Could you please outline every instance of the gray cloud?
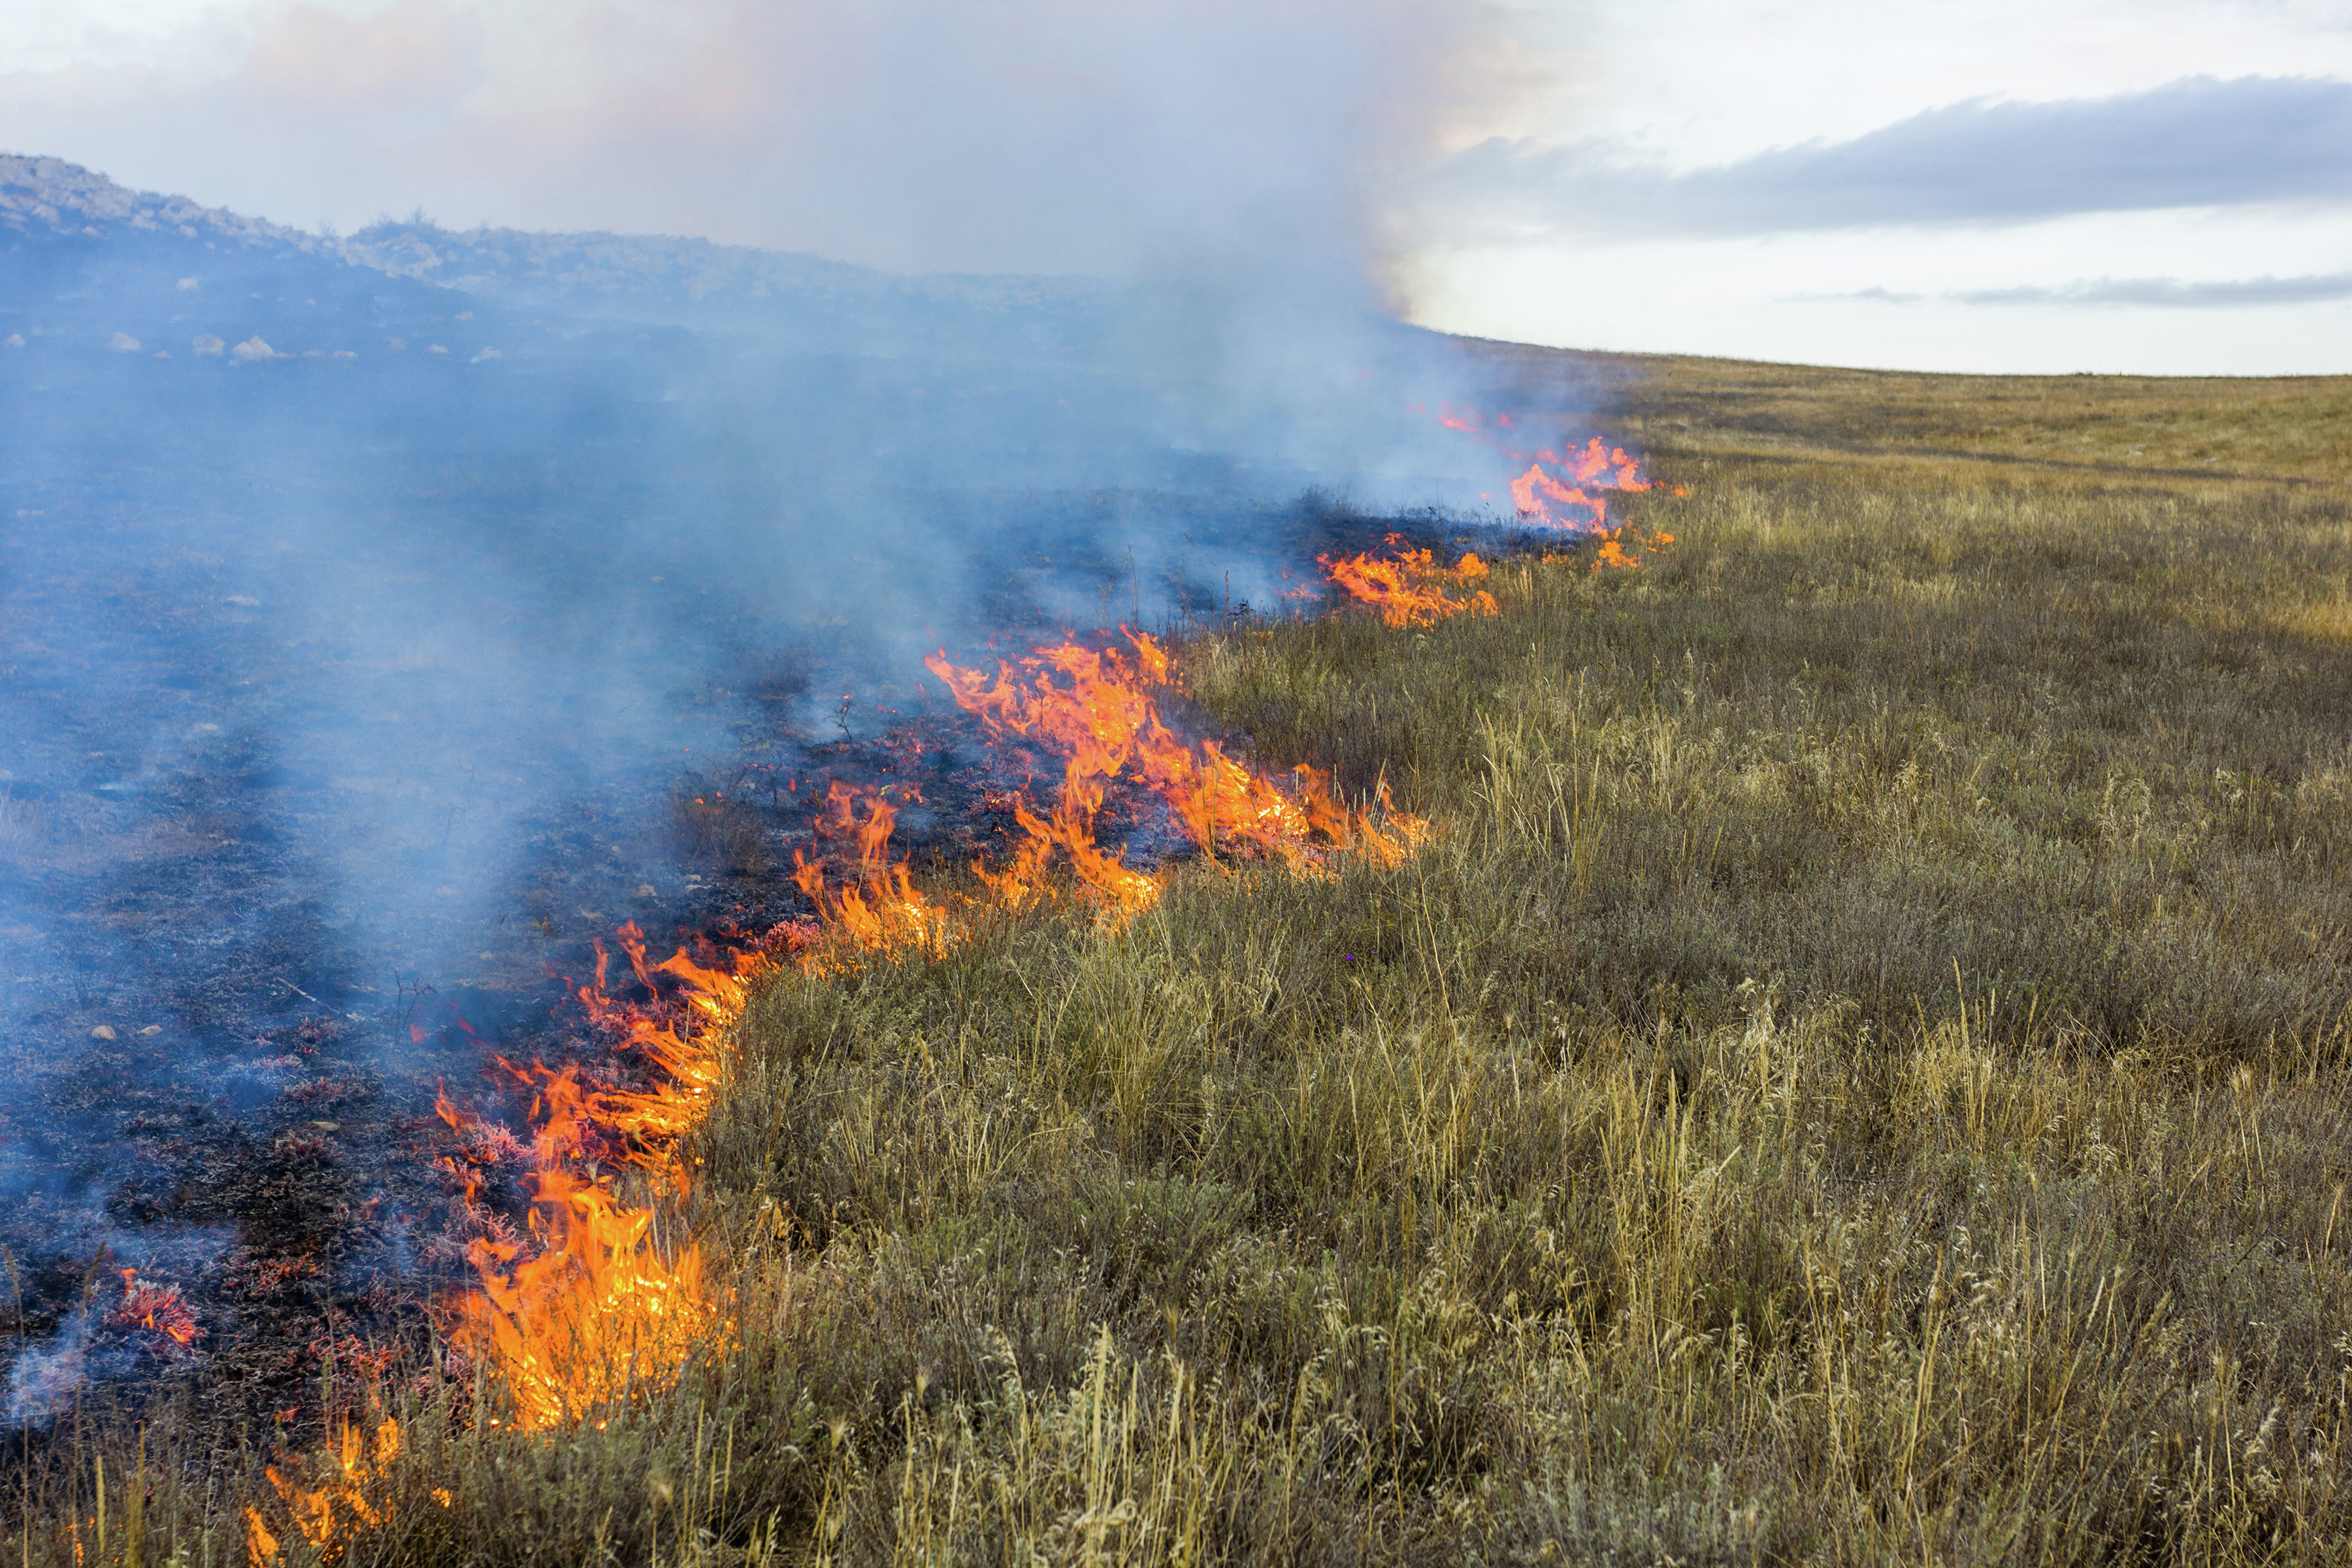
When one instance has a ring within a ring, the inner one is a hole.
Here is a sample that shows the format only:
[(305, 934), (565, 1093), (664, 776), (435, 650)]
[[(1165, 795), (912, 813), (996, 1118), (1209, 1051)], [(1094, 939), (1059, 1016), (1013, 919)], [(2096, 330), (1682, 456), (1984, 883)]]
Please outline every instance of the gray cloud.
[(2059, 286), (2026, 286), (1948, 292), (1937, 296), (1894, 291), (1879, 287), (1837, 293), (1789, 296), (1787, 303), (1878, 303), (1907, 306), (1931, 300), (1981, 306), (2142, 307), (2202, 309), (2309, 304), (2352, 299), (2352, 271), (2283, 278), (2267, 276), (2249, 279), (2190, 281), (2167, 278), (2081, 279)]
[(2084, 213), (2270, 203), (2352, 201), (2352, 82), (2316, 79), (2250, 77), (2226, 81), (2202, 76), (2109, 99), (2033, 102), (1969, 101), (1926, 112), (1848, 141), (1776, 149), (1736, 163), (1676, 174), (1612, 161), (1592, 144), (1548, 147), (1494, 139), (1459, 155), (1438, 172), (1432, 192), (1438, 203), (1467, 214), (1517, 212), (1524, 230), (1725, 236), (1857, 227), (2010, 224)]
[(2303, 304), (2352, 299), (2352, 270), (2334, 274), (2214, 281), (2186, 281), (2171, 279), (2102, 279), (2083, 280), (2055, 288), (2027, 287), (1960, 292), (1949, 297), (1961, 303), (1986, 305), (2147, 306), (2191, 309)]
[(1807, 293), (1783, 296), (1782, 303), (1876, 303), (1908, 305), (1921, 302), (1927, 296), (1915, 292), (1890, 290), (1881, 285), (1861, 289), (1826, 293)]

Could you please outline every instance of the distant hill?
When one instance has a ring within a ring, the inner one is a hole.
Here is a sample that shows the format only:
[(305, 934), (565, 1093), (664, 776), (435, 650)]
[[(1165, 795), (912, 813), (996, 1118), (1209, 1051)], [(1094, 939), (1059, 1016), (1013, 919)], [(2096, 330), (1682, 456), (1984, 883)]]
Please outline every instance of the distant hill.
[(1097, 303), (1114, 289), (1092, 279), (942, 274), (903, 276), (800, 253), (724, 245), (699, 238), (589, 233), (541, 233), (501, 228), (451, 231), (422, 220), (379, 222), (340, 242), (345, 256), (389, 274), (478, 291), (562, 299), (574, 305), (628, 296), (668, 297), (696, 303), (744, 303), (792, 296), (846, 298), (891, 296), (1002, 310), (1066, 307)]
[[(345, 452), (364, 430), (399, 422), (386, 449), (466, 450), (573, 406), (596, 428), (664, 426), (663, 486), (711, 455), (685, 456), (693, 444), (739, 441), (800, 495), (888, 490), (933, 513), (984, 490), (1138, 490), (1287, 500), (1314, 486), (1377, 484), (1382, 505), (1405, 509), (1496, 492), (1496, 459), (1423, 411), (1444, 400), (1482, 404), (1454, 346), (1438, 335), (1286, 295), (1236, 310), (1189, 289), (1047, 277), (901, 276), (811, 256), (669, 237), (448, 230), (418, 217), (381, 221), (350, 237), (312, 233), (124, 185), (64, 159), (0, 155), (0, 392), (60, 432), (56, 453), (97, 422), (192, 432), (203, 419), (235, 419), (191, 440), (243, 439), (255, 420), (320, 454)], [(770, 495), (772, 474), (743, 484)]]
[(245, 245), (277, 247), (312, 256), (338, 254), (340, 242), (219, 208), (206, 208), (185, 197), (131, 190), (93, 171), (60, 159), (0, 153), (0, 226), (19, 235), (103, 238), (121, 232), (173, 234), (188, 239), (232, 240)]
[(397, 279), (530, 305), (705, 325), (748, 325), (814, 316), (873, 330), (917, 324), (904, 318), (1034, 312), (1058, 316), (1098, 308), (1118, 293), (1116, 286), (1096, 279), (1021, 276), (898, 275), (805, 254), (717, 244), (702, 238), (592, 233), (542, 233), (504, 228), (453, 232), (421, 217), (382, 221), (347, 237), (310, 233), (173, 195), (132, 190), (82, 166), (59, 159), (0, 153), (0, 228), (34, 240), (180, 239), (217, 250), (226, 243), (245, 252), (360, 267)]

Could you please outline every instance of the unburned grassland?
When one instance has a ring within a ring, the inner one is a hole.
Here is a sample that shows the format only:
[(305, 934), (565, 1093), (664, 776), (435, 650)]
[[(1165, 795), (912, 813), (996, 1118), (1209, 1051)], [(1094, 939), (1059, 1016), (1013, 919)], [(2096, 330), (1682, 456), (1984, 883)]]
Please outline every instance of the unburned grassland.
[[(1622, 426), (1689, 497), (1633, 497), (1630, 516), (1678, 540), (1632, 574), (1517, 561), (1494, 573), (1502, 614), (1410, 634), (1352, 616), (1193, 638), (1181, 652), (1194, 701), (1274, 761), (1313, 760), (1391, 784), (1439, 830), (1417, 858), (1316, 880), (1195, 864), (1132, 926), (1002, 919), (942, 955), (767, 984), (746, 1018), (688, 1219), (730, 1262), (737, 1332), (677, 1387), (555, 1441), (451, 1432), (418, 1394), (387, 1525), (352, 1542), (348, 1562), (2336, 1562), (2352, 1538), (2352, 509), (2344, 382), (2186, 384), (1893, 377), (1689, 361), (1601, 363)], [(235, 1473), (173, 1526), (226, 1562)]]

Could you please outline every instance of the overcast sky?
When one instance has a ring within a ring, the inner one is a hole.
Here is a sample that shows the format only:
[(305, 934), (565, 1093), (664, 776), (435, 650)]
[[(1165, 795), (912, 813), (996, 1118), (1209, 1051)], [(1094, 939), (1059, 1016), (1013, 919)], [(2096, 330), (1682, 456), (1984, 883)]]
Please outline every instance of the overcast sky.
[(1517, 103), (1492, 139), (1457, 152), (1419, 184), (1427, 244), (1416, 259), (1414, 304), (1422, 319), (1459, 331), (1594, 346), (1935, 369), (2263, 374), (2352, 371), (2352, 3), (2287, 0), (1646, 1), (1643, 4), (1522, 12), (1522, 34), (1557, 60), (1564, 90)]
[(1362, 274), (1428, 325), (1547, 343), (1937, 369), (2267, 373), (2352, 371), (2352, 0), (1870, 0), (1480, 5), (1424, 0), (333, 0), (324, 3), (0, 0), (0, 150), (63, 156), (121, 179), (310, 227), (422, 208), (444, 223), (696, 233), (907, 268)]

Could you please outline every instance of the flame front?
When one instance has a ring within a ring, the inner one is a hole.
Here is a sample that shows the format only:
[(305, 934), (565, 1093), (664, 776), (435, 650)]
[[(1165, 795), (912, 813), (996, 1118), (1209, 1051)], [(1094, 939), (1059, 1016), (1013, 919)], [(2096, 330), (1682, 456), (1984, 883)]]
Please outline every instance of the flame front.
[(1474, 553), (1465, 553), (1451, 569), (1436, 564), (1429, 549), (1409, 550), (1399, 534), (1389, 534), (1390, 559), (1379, 560), (1368, 552), (1336, 559), (1327, 555), (1317, 558), (1332, 581), (1353, 598), (1378, 610), (1385, 625), (1401, 628), (1428, 626), (1462, 613), (1495, 616), (1499, 611), (1491, 592), (1474, 586), (1489, 576), (1489, 568)]
[[(686, 1193), (690, 1177), (675, 1147), (707, 1114), (720, 1077), (716, 1034), (741, 1014), (749, 983), (769, 962), (758, 953), (728, 953), (724, 968), (698, 963), (685, 951), (649, 965), (642, 934), (632, 921), (617, 933), (631, 967), (650, 994), (645, 1003), (620, 1002), (606, 992), (609, 954), (599, 941), (596, 979), (574, 992), (593, 1022), (657, 1070), (653, 1087), (638, 1089), (593, 1082), (581, 1067), (500, 1066), (534, 1086), (535, 1170), (521, 1180), (531, 1199), (532, 1256), (520, 1243), (476, 1238), (468, 1247), (477, 1286), (453, 1304), (452, 1340), (511, 1389), (519, 1428), (542, 1431), (582, 1417), (601, 1405), (673, 1381), (699, 1340), (726, 1327), (724, 1306), (707, 1288), (698, 1244), (659, 1245), (653, 1192)], [(402, 1434), (397, 1421), (383, 1420), (369, 1440), (354, 1424), (343, 1426), (328, 1481), (315, 1488), (268, 1470), (299, 1534), (325, 1558), (336, 1558), (355, 1531), (380, 1524)], [(275, 1558), (280, 1542), (257, 1510), (247, 1509), (247, 1551), (257, 1563)], [(467, 1156), (445, 1162), (469, 1204), (483, 1184)], [(463, 1135), (481, 1125), (441, 1092), (435, 1102), (441, 1118)], [(647, 1190), (646, 1202), (630, 1202), (621, 1184), (633, 1172)]]
[[(591, 1084), (580, 1068), (506, 1067), (534, 1087), (537, 1171), (523, 1178), (538, 1253), (524, 1258), (520, 1243), (477, 1238), (468, 1246), (478, 1288), (458, 1302), (454, 1337), (462, 1349), (497, 1369), (515, 1394), (519, 1424), (530, 1430), (552, 1427), (640, 1388), (673, 1379), (698, 1341), (722, 1323), (723, 1310), (707, 1296), (698, 1244), (658, 1247), (656, 1209), (623, 1195), (624, 1173), (635, 1169), (649, 1190), (686, 1193), (690, 1175), (675, 1153), (677, 1142), (706, 1116), (720, 1076), (715, 1034), (741, 1014), (750, 980), (767, 962), (755, 954), (730, 954), (726, 969), (698, 963), (684, 951), (649, 966), (643, 935), (631, 921), (618, 934), (633, 970), (651, 996), (646, 1004), (622, 1003), (604, 992), (607, 956), (600, 941), (597, 980), (574, 993), (591, 1018), (658, 1070), (653, 1087), (642, 1090)], [(467, 1118), (444, 1098), (437, 1104), (445, 1119), (462, 1131)]]
[[(749, 982), (772, 961), (758, 952), (729, 952), (719, 964), (699, 963), (684, 949), (655, 964), (635, 923), (621, 928), (620, 945), (649, 1000), (624, 1003), (607, 992), (610, 955), (598, 942), (596, 978), (573, 993), (592, 1022), (655, 1070), (649, 1089), (604, 1082), (581, 1066), (499, 1065), (533, 1088), (530, 1242), (478, 1237), (467, 1247), (477, 1286), (454, 1304), (452, 1339), (511, 1389), (520, 1428), (547, 1431), (677, 1375), (696, 1345), (726, 1326), (726, 1307), (708, 1285), (699, 1245), (680, 1238), (664, 1246), (653, 1194), (691, 1187), (677, 1146), (707, 1115), (720, 1078), (716, 1036), (743, 1012)], [(1212, 860), (1250, 855), (1319, 874), (1342, 847), (1394, 866), (1427, 836), (1426, 824), (1394, 808), (1382, 781), (1376, 809), (1344, 804), (1328, 773), (1302, 764), (1282, 784), (1236, 761), (1213, 741), (1185, 742), (1165, 721), (1156, 691), (1174, 684), (1171, 656), (1149, 634), (1123, 629), (1125, 647), (1066, 639), (1001, 665), (992, 678), (933, 653), (923, 663), (993, 738), (1015, 737), (1061, 759), (1061, 778), (1045, 810), (1017, 795), (1009, 804), (1023, 835), (1007, 859), (974, 868), (998, 906), (1017, 910), (1042, 895), (1055, 861), (1118, 918), (1150, 908), (1164, 884), (1098, 844), (1096, 826), (1113, 786), (1123, 781), (1164, 803), (1171, 826)], [(857, 952), (938, 951), (953, 937), (948, 911), (922, 892), (889, 845), (900, 808), (920, 798), (907, 784), (863, 790), (832, 782), (816, 832), (842, 847), (843, 878), (829, 879), (824, 860), (795, 853), (795, 881), (816, 906), (822, 927)], [(1331, 581), (1394, 627), (1426, 626), (1458, 615), (1496, 616), (1486, 562), (1468, 552), (1449, 567), (1390, 534), (1388, 556), (1318, 557)], [(312, 1488), (268, 1471), (300, 1538), (331, 1559), (356, 1531), (381, 1523), (402, 1434), (386, 1419), (368, 1436), (355, 1425), (342, 1427), (325, 1483)], [(1571, 463), (1541, 452), (1512, 488), (1525, 517), (1566, 529), (1551, 505), (1585, 507), (1603, 543), (1597, 564), (1631, 564), (1595, 491), (1649, 489), (1632, 458), (1594, 440)], [(478, 1166), (501, 1141), (443, 1093), (436, 1106), (467, 1151), (445, 1163), (468, 1205), (485, 1184)], [(186, 1344), (194, 1329), (173, 1315), (177, 1295), (138, 1286), (125, 1270), (126, 1302), (141, 1323)], [(803, 921), (771, 933), (809, 972), (826, 973), (850, 962)], [(258, 1511), (248, 1510), (248, 1549), (257, 1563), (275, 1558), (280, 1542)]]
[[(904, 859), (892, 860), (888, 846), (898, 809), (887, 801), (887, 789), (858, 791), (836, 780), (830, 784), (817, 833), (854, 846), (853, 878), (837, 887), (827, 883), (824, 864), (794, 851), (795, 882), (819, 910), (820, 918), (857, 949), (880, 952), (909, 948), (934, 952), (948, 939), (946, 914), (915, 888)], [(830, 953), (811, 953), (803, 963), (820, 971), (836, 963)]]
[(1508, 483), (1520, 521), (1535, 526), (1600, 534), (1607, 543), (1617, 537), (1608, 521), (1609, 492), (1645, 492), (1655, 484), (1642, 472), (1639, 459), (1595, 436), (1580, 447), (1568, 442), (1530, 451), (1517, 447), (1500, 432), (1516, 430), (1509, 416), (1496, 416), (1493, 429), (1474, 408), (1440, 405), (1440, 423), (1493, 447), (1513, 464), (1525, 463), (1528, 467)]
[(1125, 631), (1129, 649), (1089, 647), (1071, 638), (1002, 666), (992, 681), (976, 670), (954, 667), (940, 651), (924, 660), (964, 709), (979, 717), (992, 736), (1016, 735), (1063, 758), (1063, 776), (1048, 816), (1017, 802), (1014, 816), (1026, 836), (1010, 866), (980, 869), (1001, 900), (1014, 906), (1032, 895), (1057, 849), (1079, 880), (1120, 914), (1146, 908), (1160, 891), (1159, 879), (1131, 869), (1097, 846), (1094, 826), (1110, 784), (1125, 775), (1164, 802), (1178, 830), (1210, 858), (1239, 852), (1271, 857), (1295, 868), (1320, 868), (1327, 849), (1351, 845), (1387, 861), (1400, 859), (1423, 831), (1418, 820), (1390, 812), (1382, 822), (1338, 800), (1328, 776), (1307, 766), (1296, 769), (1288, 791), (1243, 765), (1211, 740), (1188, 745), (1165, 724), (1150, 689), (1171, 681), (1170, 657), (1148, 633)]

